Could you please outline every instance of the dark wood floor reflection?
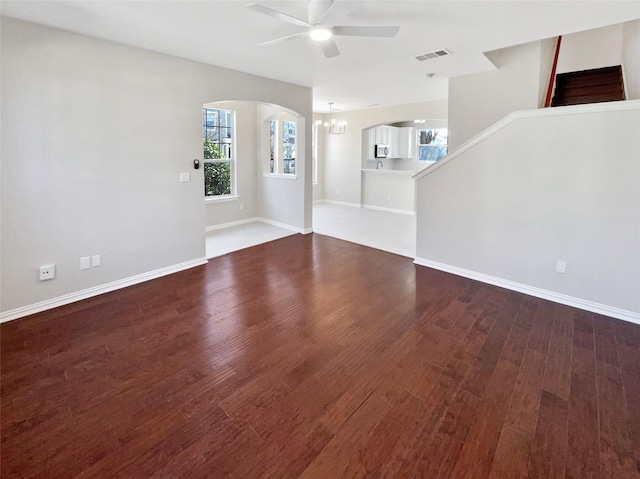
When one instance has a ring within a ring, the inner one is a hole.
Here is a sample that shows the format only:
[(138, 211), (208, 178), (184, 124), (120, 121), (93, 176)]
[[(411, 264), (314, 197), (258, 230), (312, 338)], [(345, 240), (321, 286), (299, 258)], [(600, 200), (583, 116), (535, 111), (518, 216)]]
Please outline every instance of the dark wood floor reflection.
[(381, 477), (390, 478), (638, 478), (640, 439), (640, 327), (414, 265), (409, 259), (319, 235), (297, 235), (215, 259), (201, 267), (1, 325), (2, 392), (2, 478), (299, 478)]

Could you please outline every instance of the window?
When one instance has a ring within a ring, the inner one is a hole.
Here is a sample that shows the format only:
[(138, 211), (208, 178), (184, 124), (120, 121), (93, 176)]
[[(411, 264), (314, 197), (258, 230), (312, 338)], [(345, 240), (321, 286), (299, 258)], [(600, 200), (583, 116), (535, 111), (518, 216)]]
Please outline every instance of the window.
[(269, 173), (277, 173), (276, 157), (277, 147), (276, 149), (277, 129), (277, 121), (273, 119), (270, 123), (270, 154)]
[(436, 161), (446, 155), (448, 151), (447, 140), (448, 142), (448, 131), (445, 127), (440, 129), (422, 129), (418, 130), (418, 161)]
[(204, 108), (203, 113), (204, 180), (205, 198), (211, 198), (235, 194), (234, 188), (235, 168), (232, 152), (234, 142), (233, 121), (233, 112), (224, 110)]
[(295, 174), (296, 139), (296, 122), (283, 121), (283, 174)]

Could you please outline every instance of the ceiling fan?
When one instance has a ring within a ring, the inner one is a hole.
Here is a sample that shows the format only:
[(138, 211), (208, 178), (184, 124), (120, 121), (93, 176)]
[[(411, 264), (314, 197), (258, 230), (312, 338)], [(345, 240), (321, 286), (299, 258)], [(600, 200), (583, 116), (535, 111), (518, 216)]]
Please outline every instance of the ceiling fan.
[(306, 28), (306, 31), (282, 37), (258, 44), (260, 46), (274, 44), (300, 36), (307, 35), (313, 40), (319, 43), (326, 58), (331, 58), (341, 54), (332, 36), (386, 37), (393, 37), (399, 32), (400, 26), (330, 26), (328, 15), (338, 1), (334, 0), (308, 0), (308, 22), (277, 10), (255, 3), (246, 4), (246, 7), (256, 12), (270, 16), (292, 24)]

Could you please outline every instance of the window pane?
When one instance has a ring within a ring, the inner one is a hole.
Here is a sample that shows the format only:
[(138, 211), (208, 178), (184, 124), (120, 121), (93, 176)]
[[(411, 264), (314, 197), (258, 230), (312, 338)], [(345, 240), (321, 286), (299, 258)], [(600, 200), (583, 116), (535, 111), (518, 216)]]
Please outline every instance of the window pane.
[(422, 145), (446, 145), (447, 143), (448, 131), (445, 127), (444, 129), (439, 129), (419, 130), (419, 143)]
[(296, 122), (283, 121), (283, 159), (294, 159), (296, 155)]
[(215, 163), (204, 163), (205, 191), (205, 196), (227, 195), (231, 194), (231, 162), (217, 162)]
[(447, 145), (439, 146), (430, 146), (419, 146), (419, 161), (436, 161), (447, 154)]
[(222, 110), (205, 108), (203, 115), (203, 143), (205, 160), (229, 160), (204, 164), (205, 196), (209, 197), (232, 194), (232, 175), (234, 166), (232, 162), (232, 139), (233, 135), (232, 128), (233, 112)]
[(276, 141), (276, 126), (277, 122), (273, 119), (270, 123), (270, 158), (269, 169), (270, 173), (275, 173), (275, 163)]

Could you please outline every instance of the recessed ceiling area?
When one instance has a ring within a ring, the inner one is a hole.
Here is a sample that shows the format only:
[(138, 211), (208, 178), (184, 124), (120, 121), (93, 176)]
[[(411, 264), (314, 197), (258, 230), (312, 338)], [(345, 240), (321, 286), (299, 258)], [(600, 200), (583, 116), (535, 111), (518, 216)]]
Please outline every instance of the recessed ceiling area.
[[(302, 33), (305, 27), (287, 23), (245, 8), (249, 1), (1, 1), (0, 12), (4, 15), (155, 51), (314, 88), (314, 111), (327, 112), (330, 100), (343, 111), (366, 108), (371, 104), (388, 105), (419, 102), (447, 98), (448, 78), (495, 68), (484, 52), (550, 37), (604, 26), (640, 18), (640, 1), (609, 2), (481, 1), (361, 1), (337, 0), (331, 11), (331, 25), (370, 26), (400, 26), (399, 32), (394, 38), (334, 37), (341, 54), (333, 58), (326, 58), (316, 42), (307, 35), (298, 35), (281, 42), (258, 46), (275, 38)], [(307, 1), (257, 1), (262, 5), (307, 21)], [(450, 55), (421, 62), (415, 60), (418, 55), (443, 49), (450, 51)]]

